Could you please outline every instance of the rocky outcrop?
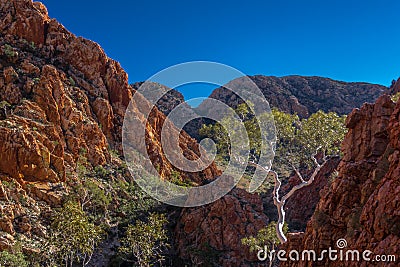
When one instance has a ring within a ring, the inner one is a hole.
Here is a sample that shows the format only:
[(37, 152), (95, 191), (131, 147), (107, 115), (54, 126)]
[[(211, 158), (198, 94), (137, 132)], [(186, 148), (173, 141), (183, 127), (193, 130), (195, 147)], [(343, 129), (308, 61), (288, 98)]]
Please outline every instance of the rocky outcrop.
[(211, 204), (196, 208), (184, 209), (175, 231), (176, 235), (178, 253), (184, 259), (190, 260), (191, 264), (206, 266), (214, 264), (218, 264), (222, 266), (245, 266), (257, 261), (256, 253), (250, 253), (248, 247), (241, 244), (241, 239), (252, 235), (255, 236), (260, 229), (266, 227), (269, 220), (263, 212), (263, 205), (261, 199), (258, 195), (250, 194), (241, 189), (234, 189), (232, 192)]
[[(354, 110), (349, 116), (346, 123), (349, 130), (342, 145), (344, 156), (338, 167), (338, 176), (329, 187), (325, 187), (321, 193), (322, 197), (308, 225), (299, 249), (312, 249), (320, 251), (329, 247), (336, 248), (336, 241), (341, 238), (345, 238), (348, 244), (346, 249), (371, 250), (374, 255), (399, 255), (399, 248), (400, 236), (399, 225), (400, 217), (399, 212), (400, 208), (398, 198), (400, 194), (400, 144), (399, 140), (400, 132), (400, 101), (395, 105), (388, 96), (382, 96), (373, 104), (366, 104), (360, 109)], [(376, 262), (367, 262), (347, 262), (345, 266), (361, 266), (380, 265)], [(296, 263), (288, 262), (281, 265), (296, 266), (313, 266), (317, 263), (305, 262)], [(325, 262), (319, 263), (326, 266), (343, 266), (342, 262)], [(384, 265), (387, 266), (398, 266), (397, 262)], [(293, 248), (290, 242), (288, 245)]]
[(392, 93), (397, 94), (395, 93), (400, 93), (400, 77), (397, 81), (395, 80), (394, 79), (390, 88)]
[[(11, 184), (38, 209), (36, 218), (43, 218), (48, 209), (60, 205), (63, 195), (67, 194), (69, 184), (76, 179), (77, 162), (83, 157), (92, 167), (108, 164), (115, 164), (111, 161), (110, 150), (116, 150), (122, 155), (121, 135), (122, 127), (125, 112), (134, 91), (128, 84), (128, 77), (118, 62), (108, 58), (100, 46), (96, 43), (74, 35), (54, 19), (49, 18), (46, 8), (40, 3), (34, 3), (30, 0), (0, 1), (0, 110), (0, 180)], [(160, 136), (161, 129), (166, 120), (164, 114), (154, 108), (146, 127), (147, 138), (146, 144), (152, 161), (158, 163), (160, 173), (166, 180), (174, 169), (162, 151)], [(13, 235), (15, 231), (32, 232), (25, 219), (17, 214), (21, 214), (20, 209), (7, 200), (10, 196), (4, 199), (0, 229)], [(188, 159), (196, 159), (199, 154), (198, 144), (184, 132), (179, 135), (180, 147)], [(181, 173), (182, 179), (188, 179), (200, 184), (220, 174), (213, 163), (205, 171), (196, 173)], [(3, 195), (7, 196), (11, 189), (4, 189)], [(137, 118), (144, 120), (143, 116), (138, 111)], [(180, 134), (172, 127), (171, 134)], [(17, 203), (27, 202), (18, 198)]]
[[(167, 92), (162, 97), (156, 104), (157, 108), (167, 116), (169, 115), (171, 111), (175, 109), (177, 106), (181, 105), (180, 108), (181, 109), (180, 113), (191, 114), (199, 114), (196, 112), (196, 108), (193, 108), (186, 103), (183, 95), (175, 89), (171, 89), (163, 85), (159, 85), (164, 92)], [(212, 121), (205, 119), (201, 118), (197, 118), (188, 122), (188, 123), (184, 125), (183, 130), (187, 133), (193, 138), (199, 141), (201, 140), (200, 136), (198, 132), (202, 125), (211, 123)], [(131, 85), (134, 89), (138, 89), (144, 82), (138, 82)], [(181, 118), (174, 118), (179, 120)], [(177, 116), (177, 113), (173, 114)]]
[[(65, 180), (65, 165), (73, 165), (81, 150), (85, 149), (91, 164), (101, 165), (109, 161), (108, 146), (121, 150), (121, 130), (124, 113), (133, 92), (127, 81), (127, 76), (118, 63), (107, 57), (98, 44), (85, 39), (76, 37), (55, 20), (49, 18), (43, 4), (22, 1), (8, 1), (1, 5), (2, 15), (5, 19), (1, 21), (2, 37), (2, 57), (0, 61), (3, 75), (0, 79), (1, 100), (13, 105), (13, 112), (7, 119), (2, 121), (2, 152), (1, 157), (3, 164), (1, 170), (15, 178), (25, 178), (29, 180), (40, 180), (61, 181)], [(183, 149), (191, 150), (197, 145), (186, 135), (182, 135)], [(161, 112), (155, 111), (152, 119), (162, 124), (164, 117)], [(148, 129), (156, 135), (158, 125)], [(161, 146), (157, 140), (147, 140), (157, 146)], [(217, 174), (216, 169), (210, 174)], [(14, 18), (10, 22), (9, 17)], [(30, 155), (24, 159), (24, 155)]]
[[(158, 85), (163, 88), (162, 89), (162, 90), (167, 92), (162, 97), (156, 104), (158, 110), (162, 112), (166, 115), (167, 115), (176, 107), (180, 104), (184, 103), (185, 102), (184, 97), (181, 93), (174, 89), (171, 89), (163, 85)], [(140, 88), (140, 87), (145, 82), (137, 82), (133, 84), (132, 83), (132, 88), (136, 90)]]

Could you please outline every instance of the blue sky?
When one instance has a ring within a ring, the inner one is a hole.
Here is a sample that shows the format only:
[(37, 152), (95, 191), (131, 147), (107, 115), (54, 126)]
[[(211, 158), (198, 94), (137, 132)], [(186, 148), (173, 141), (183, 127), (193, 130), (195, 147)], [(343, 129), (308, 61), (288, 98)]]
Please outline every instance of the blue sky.
[[(98, 42), (110, 57), (120, 62), (129, 75), (130, 82), (143, 81), (165, 68), (179, 63), (196, 60), (214, 61), (229, 65), (249, 75), (259, 74), (281, 76), (296, 74), (322, 76), (345, 81), (363, 81), (388, 85), (400, 76), (400, 21), (397, 16), (400, 9), (400, 1), (393, 0), (369, 1), (334, 0), (248, 1), (225, 0), (179, 1), (141, 1), (115, 0), (111, 1), (77, 0), (62, 1), (58, 0), (43, 0), (49, 11), (50, 16), (55, 18), (75, 34)], [(187, 99), (193, 97), (208, 96), (214, 86), (180, 87)]]

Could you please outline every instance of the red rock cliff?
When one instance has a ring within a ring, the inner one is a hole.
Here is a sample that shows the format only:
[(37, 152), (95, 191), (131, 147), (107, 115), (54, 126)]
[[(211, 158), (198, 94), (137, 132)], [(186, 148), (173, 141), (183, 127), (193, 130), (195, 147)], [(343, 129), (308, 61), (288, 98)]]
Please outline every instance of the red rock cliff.
[[(110, 154), (111, 148), (122, 152), (121, 139), (121, 131), (125, 111), (134, 91), (128, 84), (128, 76), (117, 62), (107, 57), (101, 47), (96, 43), (74, 35), (54, 19), (49, 18), (46, 8), (43, 4), (29, 0), (1, 0), (0, 5), (0, 179), (0, 198), (7, 203), (1, 207), (0, 230), (13, 234), (16, 230), (30, 235), (32, 231), (44, 235), (43, 231), (31, 229), (31, 225), (40, 226), (38, 222), (18, 224), (32, 220), (27, 217), (42, 218), (51, 207), (59, 205), (63, 195), (67, 194), (69, 181), (74, 177), (78, 159), (83, 155), (94, 166), (112, 164)], [(160, 133), (166, 117), (156, 109), (152, 112), (147, 125), (147, 145), (151, 159), (160, 166), (160, 171), (164, 177), (168, 177), (173, 168), (164, 155), (161, 147)], [(180, 146), (188, 159), (197, 158), (198, 148), (196, 141), (183, 132), (180, 136)], [(199, 183), (217, 176), (219, 172), (214, 164), (203, 172), (195, 173), (183, 173), (182, 177)], [(19, 201), (21, 197), (27, 198), (31, 206), (23, 207)], [(170, 134), (179, 134), (175, 128), (171, 127)], [(138, 112), (137, 117), (143, 121), (143, 116)], [(14, 198), (17, 204), (12, 204), (10, 198)], [(0, 249), (5, 246), (0, 239)]]
[[(330, 187), (326, 187), (314, 213), (299, 247), (294, 244), (287, 244), (290, 249), (312, 249), (320, 251), (329, 247), (336, 248), (336, 241), (341, 238), (345, 238), (348, 244), (347, 249), (370, 250), (375, 254), (394, 255), (398, 257), (400, 250), (400, 206), (399, 202), (400, 188), (400, 121), (400, 101), (395, 105), (388, 96), (382, 96), (373, 104), (365, 104), (362, 108), (354, 110), (347, 119), (347, 126), (349, 131), (342, 145), (344, 156), (339, 165), (339, 174)], [(296, 266), (343, 266), (343, 261), (318, 263), (304, 262), (297, 263), (289, 262), (281, 265)], [(362, 262), (346, 262), (346, 266), (398, 266), (398, 262), (392, 263)]]
[[(117, 62), (107, 57), (99, 45), (83, 38), (74, 36), (55, 20), (49, 18), (45, 7), (40, 3), (33, 3), (29, 0), (1, 1), (0, 10), (2, 18), (0, 22), (2, 48), (0, 88), (0, 100), (12, 106), (0, 130), (1, 149), (0, 160), (0, 171), (17, 179), (48, 181), (65, 181), (65, 167), (74, 164), (80, 149), (85, 148), (89, 160), (93, 165), (104, 164), (109, 160), (108, 146), (121, 150), (121, 128), (125, 110), (132, 96), (132, 89), (128, 84), (128, 76)], [(148, 140), (149, 150), (158, 152), (153, 154), (154, 160), (161, 162), (162, 172), (167, 175), (172, 167), (162, 153), (160, 139)], [(156, 110), (150, 119), (147, 130), (155, 137), (162, 126), (165, 116)], [(188, 157), (195, 158), (198, 151), (196, 142), (184, 133), (181, 136), (181, 147), (188, 152)], [(218, 173), (214, 165), (202, 174), (207, 178), (211, 178)], [(200, 182), (199, 174), (191, 174), (191, 179)]]

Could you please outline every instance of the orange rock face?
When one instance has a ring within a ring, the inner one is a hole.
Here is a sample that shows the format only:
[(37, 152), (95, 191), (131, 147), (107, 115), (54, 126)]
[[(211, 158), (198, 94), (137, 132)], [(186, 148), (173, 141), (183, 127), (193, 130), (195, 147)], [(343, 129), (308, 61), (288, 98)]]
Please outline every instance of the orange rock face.
[[(78, 159), (83, 156), (94, 166), (110, 163), (110, 148), (122, 152), (121, 137), (122, 126), (125, 112), (134, 91), (128, 84), (128, 77), (118, 62), (109, 58), (97, 43), (76, 36), (66, 30), (64, 26), (48, 16), (46, 8), (40, 3), (34, 3), (30, 0), (0, 1), (0, 170), (1, 180), (16, 181), (30, 197), (47, 202), (52, 207), (60, 204), (60, 196), (67, 192), (66, 187), (54, 186), (64, 182), (68, 185), (70, 173), (76, 169)], [(150, 117), (147, 126), (147, 144), (153, 162), (158, 162), (163, 176), (167, 178), (173, 169), (163, 153), (159, 134), (166, 117), (155, 108)], [(221, 174), (213, 163), (207, 170), (197, 173), (182, 173), (182, 178), (191, 180), (200, 184)], [(199, 153), (198, 143), (183, 132), (180, 137), (180, 147), (189, 159), (195, 159)], [(13, 218), (0, 223), (0, 229), (12, 233), (16, 225), (21, 225), (21, 231), (31, 232), (26, 221), (16, 222)]]
[[(312, 249), (320, 251), (329, 247), (336, 248), (336, 241), (341, 238), (345, 238), (348, 244), (347, 249), (370, 250), (375, 254), (399, 255), (400, 231), (399, 232), (400, 212), (399, 196), (400, 192), (400, 144), (399, 140), (400, 132), (400, 102), (395, 105), (388, 96), (382, 96), (373, 104), (366, 104), (360, 109), (354, 110), (347, 120), (348, 133), (342, 145), (344, 156), (339, 165), (339, 174), (330, 187), (323, 192), (321, 199), (311, 220), (308, 225), (299, 249)], [(346, 266), (369, 266), (374, 265), (383, 266), (375, 262), (346, 262)], [(294, 263), (287, 262), (282, 266), (315, 266), (315, 263), (308, 262)], [(325, 266), (343, 266), (343, 262), (325, 262)], [(385, 266), (398, 266), (398, 262), (394, 262), (385, 264)], [(288, 247), (294, 248), (289, 239)]]
[[(29, 1), (8, 1), (0, 4), (3, 18), (0, 26), (3, 36), (3, 52), (1, 64), (3, 72), (0, 82), (1, 100), (13, 105), (13, 113), (4, 120), (1, 128), (2, 152), (0, 156), (3, 163), (1, 171), (15, 178), (34, 180), (65, 181), (65, 165), (73, 165), (79, 154), (79, 150), (83, 148), (87, 151), (87, 157), (92, 164), (101, 165), (109, 161), (108, 147), (112, 146), (120, 150), (122, 119), (133, 92), (128, 83), (127, 75), (118, 63), (107, 57), (99, 45), (91, 41), (76, 37), (55, 20), (49, 18), (45, 7), (39, 3)], [(150, 119), (149, 129), (156, 137), (163, 124), (165, 116), (156, 110)], [(192, 151), (195, 158), (197, 144), (189, 136), (182, 134), (182, 149)], [(171, 168), (162, 154), (160, 141), (156, 140), (147, 140), (156, 147), (162, 160), (166, 162), (163, 166)], [(219, 173), (213, 165), (206, 173), (207, 178), (211, 178)], [(10, 56), (10, 52), (6, 46), (12, 47), (14, 55)], [(16, 64), (11, 61), (12, 57), (17, 57)], [(202, 180), (194, 174), (194, 180)], [(12, 23), (6, 18), (14, 17)], [(13, 149), (17, 146), (21, 149)]]

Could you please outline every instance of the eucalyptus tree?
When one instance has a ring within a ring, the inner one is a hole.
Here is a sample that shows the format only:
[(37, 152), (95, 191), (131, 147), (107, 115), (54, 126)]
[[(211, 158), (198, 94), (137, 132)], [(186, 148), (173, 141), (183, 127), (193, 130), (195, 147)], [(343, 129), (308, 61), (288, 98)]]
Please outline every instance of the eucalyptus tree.
[[(288, 199), (296, 193), (301, 188), (311, 185), (330, 157), (335, 157), (340, 155), (340, 144), (343, 139), (346, 132), (345, 123), (345, 116), (339, 116), (333, 112), (326, 113), (322, 111), (318, 111), (305, 119), (301, 119), (295, 114), (288, 114), (275, 109), (268, 113), (263, 113), (258, 117), (251, 115), (251, 106), (244, 104), (240, 104), (236, 110), (242, 119), (245, 125), (250, 142), (250, 154), (249, 158), (244, 160), (248, 161), (248, 165), (260, 169), (265, 172), (266, 176), (272, 177), (274, 185), (273, 194), (274, 205), (276, 206), (278, 214), (278, 220), (276, 224), (276, 231), (278, 239), (282, 243), (288, 241), (284, 233), (285, 213), (284, 207)], [(221, 151), (229, 152), (229, 139), (226, 132), (220, 124), (207, 125), (202, 128), (200, 132), (203, 135), (214, 139)], [(281, 195), (280, 191), (283, 178), (288, 178), (293, 171), (301, 182), (290, 189), (288, 193)], [(257, 160), (261, 149), (266, 149), (275, 154), (274, 161), (264, 165)], [(276, 131), (274, 137), (261, 138), (260, 127), (274, 127)], [(301, 173), (301, 166), (313, 171), (309, 177), (304, 177)], [(275, 126), (271, 124), (270, 116), (273, 116)], [(264, 140), (269, 140), (269, 144), (263, 144)], [(258, 122), (268, 122), (265, 126)], [(290, 170), (290, 172), (286, 172), (282, 170)], [(229, 133), (232, 134), (232, 128)], [(226, 121), (224, 124), (229, 125)]]

